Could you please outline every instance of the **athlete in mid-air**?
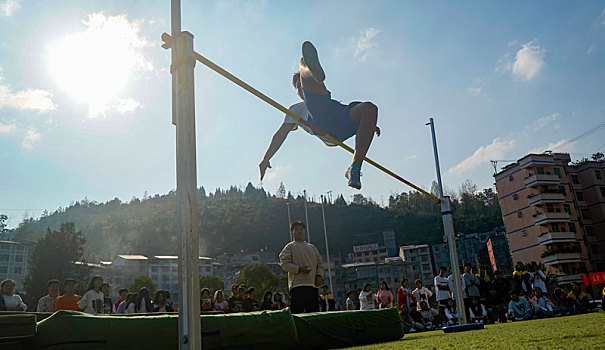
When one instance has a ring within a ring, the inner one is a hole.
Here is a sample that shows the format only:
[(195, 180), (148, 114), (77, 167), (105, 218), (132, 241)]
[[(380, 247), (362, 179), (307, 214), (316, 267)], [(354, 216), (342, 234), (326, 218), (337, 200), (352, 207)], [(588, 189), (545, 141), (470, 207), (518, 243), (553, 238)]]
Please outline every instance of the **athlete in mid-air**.
[[(306, 121), (342, 142), (355, 135), (355, 150), (352, 162), (345, 174), (349, 186), (361, 190), (361, 166), (372, 141), (375, 132), (378, 137), (381, 131), (377, 126), (378, 107), (370, 102), (353, 102), (347, 105), (331, 99), (331, 94), (324, 85), (325, 75), (319, 61), (317, 51), (311, 42), (305, 41), (302, 46), (302, 56), (299, 67), (299, 72), (294, 74), (292, 83), (298, 94), (303, 101), (293, 105), (288, 109)], [(270, 160), (283, 143), (289, 132), (297, 129), (299, 125), (306, 131), (319, 137), (327, 146), (336, 146), (326, 138), (318, 134), (307, 126), (286, 115), (283, 123), (274, 135), (262, 161), (259, 165), (261, 180), (264, 176), (267, 168), (271, 168)]]

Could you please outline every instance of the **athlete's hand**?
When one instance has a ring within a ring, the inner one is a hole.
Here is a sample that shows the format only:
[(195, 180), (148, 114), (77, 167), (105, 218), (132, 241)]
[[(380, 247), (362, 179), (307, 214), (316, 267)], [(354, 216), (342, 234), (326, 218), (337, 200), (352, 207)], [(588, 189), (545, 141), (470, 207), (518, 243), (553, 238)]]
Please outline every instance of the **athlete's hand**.
[(271, 168), (271, 166), (269, 160), (265, 160), (263, 159), (259, 165), (260, 171), (260, 176), (261, 182), (264, 177), (267, 168)]
[(377, 126), (376, 125), (376, 129), (375, 132), (378, 137), (380, 136), (381, 132), (380, 128)]
[(315, 287), (319, 288), (321, 286), (322, 282), (322, 277), (320, 276), (316, 276), (315, 279)]

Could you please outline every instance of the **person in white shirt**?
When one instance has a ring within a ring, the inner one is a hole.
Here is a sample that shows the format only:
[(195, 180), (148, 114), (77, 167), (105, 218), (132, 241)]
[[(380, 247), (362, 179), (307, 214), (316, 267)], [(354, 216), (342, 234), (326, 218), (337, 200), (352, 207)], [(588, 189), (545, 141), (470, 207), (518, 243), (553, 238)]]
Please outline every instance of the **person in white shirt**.
[(531, 264), (530, 281), (532, 283), (532, 287), (533, 289), (538, 288), (540, 288), (543, 294), (547, 294), (547, 289), (545, 281), (546, 281), (546, 276), (544, 272), (540, 269), (536, 262), (532, 262)]
[(374, 292), (373, 292), (370, 284), (366, 283), (363, 288), (359, 295), (360, 305), (360, 310), (370, 310), (375, 309), (375, 303), (374, 305), (375, 296)]
[(15, 281), (11, 279), (4, 279), (0, 284), (0, 310), (11, 311), (27, 311), (27, 306), (23, 302), (21, 298), (18, 294), (14, 294)]
[(92, 278), (89, 284), (86, 292), (82, 297), (82, 299), (77, 302), (79, 309), (84, 312), (95, 315), (103, 313), (104, 295), (100, 290), (103, 283), (102, 277), (97, 275)]
[(487, 323), (487, 311), (484, 305), (480, 303), (480, 298), (476, 296), (471, 298), (471, 303), (469, 309), (470, 322), (479, 323)]
[(428, 288), (424, 287), (421, 280), (417, 279), (415, 282), (416, 287), (417, 288), (412, 291), (412, 296), (414, 301), (415, 300), (417, 304), (417, 309), (418, 311), (422, 310), (420, 305), (423, 300), (427, 302), (427, 304), (429, 303), (429, 299), (431, 298), (433, 294)]
[(448, 279), (445, 275), (447, 270), (445, 266), (439, 266), (439, 274), (434, 278), (434, 282), (436, 293), (436, 299), (440, 310), (442, 311), (447, 305), (447, 301), (451, 296)]

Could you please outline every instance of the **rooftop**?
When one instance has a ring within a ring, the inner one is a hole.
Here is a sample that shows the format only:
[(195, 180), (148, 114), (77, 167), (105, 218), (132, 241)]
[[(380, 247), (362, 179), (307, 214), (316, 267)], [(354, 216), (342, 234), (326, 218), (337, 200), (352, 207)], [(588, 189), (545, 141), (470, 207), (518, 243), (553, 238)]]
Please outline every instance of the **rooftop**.
[(149, 259), (145, 256), (141, 255), (118, 255), (118, 257), (127, 260), (147, 260)]

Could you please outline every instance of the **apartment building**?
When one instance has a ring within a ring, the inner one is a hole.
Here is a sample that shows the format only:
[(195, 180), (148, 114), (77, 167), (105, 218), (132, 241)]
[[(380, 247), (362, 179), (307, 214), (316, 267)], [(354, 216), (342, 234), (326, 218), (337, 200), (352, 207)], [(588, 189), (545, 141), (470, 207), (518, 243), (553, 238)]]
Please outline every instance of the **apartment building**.
[(24, 282), (29, 273), (29, 261), (32, 253), (35, 247), (35, 243), (25, 240), (16, 239), (12, 240), (0, 240), (0, 280), (9, 279), (15, 280), (16, 287), (16, 291), (23, 292), (24, 288)]
[(603, 181), (605, 170), (603, 161), (594, 162), (590, 161), (578, 165), (570, 164), (570, 155), (565, 153), (546, 153), (544, 154), (528, 154), (514, 163), (508, 165), (494, 175), (501, 210), (513, 261), (529, 262), (534, 261), (542, 263), (546, 266), (547, 273), (556, 275), (558, 284), (581, 280), (581, 273), (605, 268), (603, 258), (605, 239), (605, 181)]
[(427, 286), (433, 285), (433, 280), (435, 273), (433, 270), (433, 263), (429, 245), (425, 244), (421, 245), (411, 245), (401, 246), (399, 256), (406, 266), (405, 270), (403, 273), (413, 287), (414, 280), (418, 279), (422, 280), (424, 285)]
[(396, 257), (398, 253), (398, 248), (394, 231), (385, 231), (381, 232), (376, 232), (353, 235), (353, 251), (351, 255), (352, 260), (356, 263), (373, 262), (381, 262), (388, 257)]

